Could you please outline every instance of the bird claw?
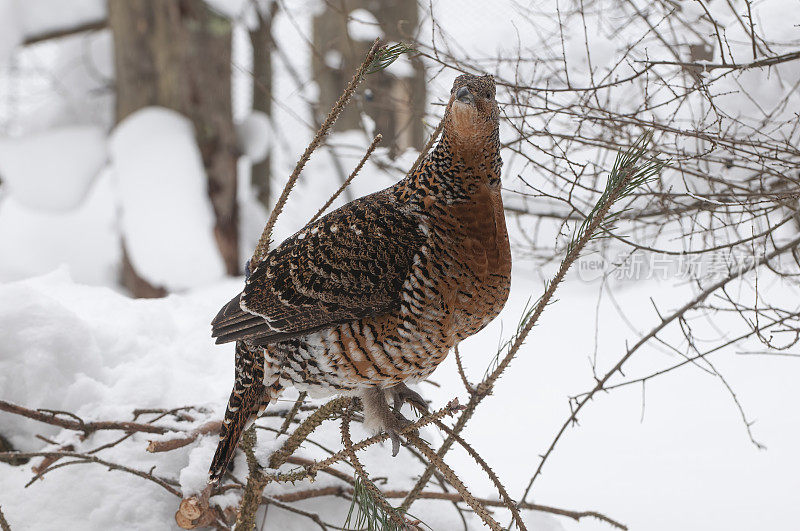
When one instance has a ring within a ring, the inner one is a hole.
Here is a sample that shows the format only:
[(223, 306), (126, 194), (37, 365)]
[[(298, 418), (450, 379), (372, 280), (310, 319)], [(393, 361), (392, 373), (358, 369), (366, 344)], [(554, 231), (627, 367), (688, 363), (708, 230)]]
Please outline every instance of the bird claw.
[(389, 389), (392, 396), (395, 410), (399, 412), (399, 411), (404, 403), (408, 403), (421, 414), (425, 414), (429, 413), (429, 408), (427, 403), (419, 393), (410, 389), (404, 383), (400, 383)]
[(385, 426), (384, 428), (390, 439), (392, 444), (392, 457), (396, 457), (399, 452), (401, 444), (400, 432), (413, 423), (401, 415), (396, 414), (395, 421), (391, 426)]
[(399, 435), (394, 429), (390, 429), (386, 431), (389, 435), (392, 445), (392, 457), (396, 457), (398, 455), (401, 443)]

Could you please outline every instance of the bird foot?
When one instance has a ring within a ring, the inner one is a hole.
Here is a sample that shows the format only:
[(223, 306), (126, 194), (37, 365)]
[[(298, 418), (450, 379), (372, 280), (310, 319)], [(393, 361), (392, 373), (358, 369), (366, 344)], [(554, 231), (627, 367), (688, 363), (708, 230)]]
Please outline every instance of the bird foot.
[[(411, 422), (399, 413), (397, 407), (393, 410), (387, 402), (386, 392), (382, 389), (377, 387), (371, 387), (361, 393), (360, 397), (364, 407), (365, 425), (374, 429), (386, 431), (392, 443), (392, 455), (397, 456), (401, 443), (400, 434)], [(416, 400), (427, 406), (418, 394), (408, 389), (403, 385), (406, 391), (416, 396)], [(395, 406), (397, 403), (393, 389), (387, 390), (395, 400)], [(399, 389), (398, 393), (403, 395), (403, 390)]]

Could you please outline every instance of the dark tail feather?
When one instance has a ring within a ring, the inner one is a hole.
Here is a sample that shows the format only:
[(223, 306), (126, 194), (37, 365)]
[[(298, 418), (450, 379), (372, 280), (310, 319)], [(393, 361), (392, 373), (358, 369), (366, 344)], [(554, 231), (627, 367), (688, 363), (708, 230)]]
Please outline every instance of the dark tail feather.
[(235, 440), (233, 437), (229, 438), (229, 431), (223, 428), (220, 441), (218, 445), (209, 469), (209, 483), (218, 481), (224, 474), (229, 463), (233, 456), (238, 444), (238, 440), (241, 435), (242, 431), (235, 435)]
[(219, 442), (209, 470), (209, 481), (216, 481), (224, 475), (228, 465), (233, 457), (243, 432), (256, 418), (261, 408), (264, 390), (263, 384), (254, 384), (241, 393), (236, 391), (243, 391), (236, 386), (231, 394), (223, 423), (221, 429)]
[(266, 395), (267, 390), (263, 383), (263, 358), (260, 352), (254, 353), (242, 342), (237, 342), (236, 349), (236, 377), (220, 432), (220, 440), (211, 464), (209, 472), (209, 482), (215, 482), (225, 474), (228, 465), (232, 459), (242, 434), (269, 401)]

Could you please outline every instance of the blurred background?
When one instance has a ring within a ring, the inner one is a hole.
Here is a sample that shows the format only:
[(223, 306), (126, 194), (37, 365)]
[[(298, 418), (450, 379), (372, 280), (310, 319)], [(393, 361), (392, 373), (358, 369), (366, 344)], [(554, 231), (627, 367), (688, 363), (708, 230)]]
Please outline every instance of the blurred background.
[[(798, 529), (795, 504), (800, 488), (800, 417), (795, 390), (800, 372), (797, 238), (800, 231), (800, 3), (796, 0), (544, 0), (540, 1), (286, 0), (0, 0), (0, 282), (8, 289), (0, 318), (6, 374), (0, 393), (39, 406), (56, 397), (27, 390), (35, 379), (12, 381), (11, 370), (33, 371), (16, 323), (40, 318), (47, 302), (25, 313), (16, 302), (46, 292), (84, 318), (72, 301), (87, 297), (169, 298), (160, 311), (191, 316), (191, 322), (162, 333), (176, 342), (191, 329), (197, 360), (216, 304), (234, 293), (269, 213), (299, 157), (375, 38), (415, 48), (384, 70), (368, 76), (325, 144), (315, 152), (275, 229), (276, 243), (301, 228), (348, 176), (377, 132), (385, 140), (334, 206), (391, 185), (405, 175), (441, 119), (452, 81), (461, 72), (495, 75), (501, 114), (504, 197), (514, 256), (512, 297), (501, 319), (461, 348), (476, 382), (526, 306), (557, 267), (572, 233), (596, 203), (618, 150), (627, 148), (645, 131), (654, 131), (652, 152), (672, 162), (659, 178), (627, 199), (612, 229), (574, 267), (556, 303), (536, 329), (519, 361), (466, 434), (506, 482), (512, 497), (603, 511), (637, 529)], [(230, 362), (228, 355), (183, 377), (185, 389), (204, 378), (199, 395), (151, 395), (142, 401), (224, 401)], [(424, 387), (428, 397), (443, 405), (461, 387), (452, 357), (432, 377), (441, 387)], [(574, 407), (608, 370), (610, 377), (577, 427), (569, 417)], [(609, 529), (601, 521), (540, 518), (542, 529)], [(95, 373), (78, 364), (66, 371), (113, 385), (95, 358)], [(116, 321), (102, 320), (106, 330), (147, 319), (142, 306)], [(494, 492), (478, 470), (465, 472), (479, 491)], [(536, 469), (555, 436), (558, 446), (540, 476)], [(72, 405), (91, 408), (112, 399), (80, 397)], [(453, 451), (453, 461), (468, 468), (470, 459)], [(571, 430), (562, 440), (556, 436), (565, 421)], [(88, 291), (74, 286), (99, 286), (113, 291)], [(633, 348), (621, 372), (614, 367)], [(507, 428), (499, 441), (496, 422)]]

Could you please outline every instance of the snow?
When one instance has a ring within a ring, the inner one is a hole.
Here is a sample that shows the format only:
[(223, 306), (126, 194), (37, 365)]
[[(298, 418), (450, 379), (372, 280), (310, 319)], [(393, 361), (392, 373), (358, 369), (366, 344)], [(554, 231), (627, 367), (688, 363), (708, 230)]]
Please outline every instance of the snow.
[(0, 0), (0, 67), (4, 66), (11, 57), (17, 46), (25, 39), (17, 18), (16, 6), (14, 0)]
[(116, 285), (120, 251), (114, 183), (108, 170), (102, 172), (90, 189), (84, 201), (73, 210), (62, 212), (33, 210), (21, 204), (13, 197), (0, 198), (0, 282), (20, 279), (40, 275), (62, 265), (67, 267), (76, 280), (87, 284)]
[(406, 77), (410, 78), (415, 75), (415, 71), (413, 65), (406, 55), (400, 55), (392, 64), (387, 67), (387, 71), (398, 77)]
[(336, 70), (342, 68), (343, 61), (343, 57), (340, 51), (334, 49), (330, 49), (325, 53), (324, 60), (325, 65), (329, 68)]
[[(90, 419), (130, 419), (134, 402), (140, 407), (179, 407), (191, 403), (208, 407), (211, 414), (219, 414), (232, 381), (232, 352), (208, 342), (208, 319), (234, 285), (210, 295), (204, 291), (188, 298), (177, 297), (147, 301), (130, 299), (111, 290), (75, 284), (63, 269), (46, 276), (0, 286), (0, 329), (5, 337), (0, 347), (0, 398), (28, 406), (71, 410)], [(60, 529), (163, 529), (176, 509), (174, 500), (161, 489), (118, 473), (78, 466), (69, 474), (55, 475), (32, 487), (37, 493), (21, 488), (30, 474), (30, 466), (18, 468), (0, 464), (0, 489), (3, 493), (3, 509), (14, 529)], [(73, 435), (0, 412), (2, 431), (18, 449), (43, 445), (32, 435), (39, 433), (85, 448), (115, 439), (119, 433), (99, 433), (83, 443)], [(186, 464), (186, 451), (164, 457), (144, 452), (148, 436), (136, 436), (133, 443), (103, 454), (103, 458), (130, 463), (144, 471), (157, 464), (157, 473), (176, 476)], [(58, 498), (57, 510), (50, 510), (41, 502)]]
[(214, 216), (207, 197), (205, 173), (191, 122), (176, 112), (164, 108), (150, 107), (135, 112), (118, 125), (112, 134), (110, 144), (113, 171), (117, 180), (121, 212), (121, 231), (132, 263), (137, 272), (151, 282), (175, 290), (207, 283), (224, 276), (224, 266), (213, 236)]
[[(132, 300), (107, 288), (77, 285), (63, 268), (41, 277), (0, 285), (0, 327), (4, 332), (4, 340), (0, 346), (0, 397), (33, 406), (66, 409), (95, 418), (125, 416), (130, 414), (129, 404), (138, 403), (143, 407), (160, 407), (165, 404), (183, 405), (185, 399), (201, 405), (212, 399), (217, 410), (221, 407), (223, 395), (221, 381), (218, 389), (212, 384), (216, 380), (228, 380), (232, 375), (230, 359), (208, 341), (208, 316), (222, 299), (204, 294), (190, 298), (172, 298), (156, 300)], [(32, 434), (47, 428), (1, 413), (3, 426), (14, 426), (9, 432), (12, 442), (22, 447), (30, 447)], [(200, 380), (193, 380), (200, 374), (206, 375)]]
[(208, 469), (214, 454), (217, 445), (218, 439), (214, 437), (206, 437), (201, 440), (200, 443), (190, 450), (188, 460), (185, 467), (180, 472), (179, 479), (183, 496), (187, 497), (202, 491), (208, 481)]
[[(215, 346), (209, 336), (208, 318), (241, 286), (242, 279), (229, 280), (211, 288), (157, 300), (134, 300), (106, 289), (75, 284), (64, 269), (41, 277), (0, 285), (0, 329), (5, 332), (0, 348), (0, 399), (26, 406), (70, 410), (86, 420), (128, 420), (134, 408), (196, 406), (207, 409), (193, 410), (194, 422), (164, 420), (162, 425), (186, 431), (221, 415), (233, 379), (232, 345)], [(3, 510), (13, 529), (52, 529), (55, 521), (60, 529), (164, 529), (172, 520), (179, 500), (154, 484), (100, 466), (86, 465), (54, 471), (24, 490), (37, 459), (17, 468), (0, 462), (0, 489), (3, 493)], [(207, 468), (217, 442), (216, 436), (206, 436), (184, 448), (154, 455), (145, 451), (148, 440), (170, 437), (138, 434), (121, 444), (98, 453), (98, 457), (146, 471), (155, 466), (155, 474), (178, 480), (184, 494), (195, 493), (205, 485)], [(33, 436), (40, 433), (60, 444), (72, 443), (80, 452), (119, 438), (119, 433), (99, 431), (83, 441), (73, 433), (0, 412), (0, 427), (16, 448), (31, 450), (50, 447)], [(388, 458), (389, 446), (375, 446), (362, 454), (366, 466), (392, 478), (393, 483), (405, 489), (413, 484), (412, 471), (419, 469), (418, 460), (405, 451), (396, 459)], [(447, 505), (427, 502), (416, 505), (412, 511), (435, 529), (444, 529), (458, 517)], [(271, 509), (265, 530), (307, 529), (305, 519)], [(330, 521), (343, 523), (350, 503), (333, 498), (311, 503)], [(327, 421), (314, 439), (331, 448), (340, 443), (339, 423)], [(260, 430), (257, 457), (264, 461), (286, 436), (277, 441), (266, 432)], [(538, 529), (556, 531), (560, 528), (552, 517), (537, 515), (530, 520), (543, 524)], [(310, 482), (299, 482), (293, 486), (269, 485), (266, 494), (310, 486)], [(304, 445), (299, 455), (317, 459), (325, 454), (316, 446)], [(276, 406), (288, 409), (298, 394), (290, 390)], [(442, 439), (434, 430), (424, 429), (422, 436), (433, 443)], [(247, 468), (240, 453), (235, 462), (235, 472), (241, 476)], [(358, 425), (352, 425), (353, 438), (361, 439), (369, 434)], [(312, 486), (320, 487), (338, 482), (321, 475)], [(239, 501), (230, 494), (213, 500), (227, 505)], [(266, 418), (258, 423), (279, 427), (282, 418)], [(58, 496), (59, 504), (42, 504)]]
[(362, 8), (358, 8), (351, 11), (348, 15), (349, 19), (347, 23), (347, 31), (351, 39), (355, 41), (372, 41), (377, 38), (382, 38), (384, 34), (376, 17), (368, 10)]
[[(757, 432), (770, 449), (760, 453), (748, 442), (729, 396), (700, 371), (690, 369), (648, 385), (644, 419), (641, 388), (610, 393), (593, 402), (577, 427), (571, 427), (545, 470), (534, 501), (575, 509), (597, 509), (636, 528), (719, 528), (719, 514), (730, 514), (730, 529), (784, 529), (793, 519), (793, 498), (799, 486), (797, 476), (785, 472), (799, 467), (800, 423), (793, 411), (796, 376), (783, 362), (743, 356), (721, 364), (742, 397), (758, 417)], [(242, 278), (158, 300), (132, 300), (108, 289), (78, 285), (62, 270), (42, 277), (0, 285), (0, 329), (5, 333), (0, 348), (0, 398), (26, 406), (70, 410), (88, 420), (127, 419), (135, 407), (201, 406), (194, 422), (165, 421), (164, 425), (186, 430), (221, 415), (233, 377), (231, 346), (215, 346), (209, 336), (208, 318), (241, 286)], [(592, 348), (592, 329), (596, 299), (593, 284), (576, 282), (565, 285), (513, 365), (478, 410), (464, 435), (500, 475), (512, 496), (518, 495), (536, 464), (530, 453), (542, 451), (570, 410), (563, 396), (593, 384), (585, 359)], [(61, 529), (161, 529), (171, 520), (179, 500), (153, 484), (93, 465), (58, 470), (23, 490), (38, 459), (17, 468), (0, 462), (0, 491), (4, 492), (3, 509), (13, 528), (49, 529), (55, 520)], [(176, 479), (186, 495), (203, 486), (205, 471), (217, 441), (210, 435), (180, 450), (156, 455), (145, 452), (148, 440), (162, 437), (140, 434), (98, 456)], [(507, 336), (530, 294), (538, 295), (541, 285), (527, 276), (525, 262), (515, 264), (512, 297), (499, 319), (461, 346), (468, 377), (476, 382), (493, 354), (504, 323)], [(48, 446), (33, 437), (38, 433), (85, 451), (111, 441), (117, 434), (100, 432), (81, 442), (74, 434), (0, 412), (0, 426), (16, 447), (31, 450)], [(656, 296), (662, 309), (681, 304), (690, 289), (650, 283), (617, 294), (639, 328), (658, 321), (642, 291)], [(411, 484), (420, 464), (404, 452), (396, 459), (389, 458), (387, 445), (365, 451), (364, 465), (403, 489)], [(432, 375), (440, 387), (422, 384), (417, 389), (436, 406), (458, 395), (463, 404), (467, 399), (451, 356)], [(496, 496), (482, 471), (458, 448), (446, 460), (479, 496)], [(602, 368), (614, 360), (631, 334), (606, 300), (600, 308), (605, 330), (617, 330), (618, 338), (598, 354)], [(607, 530), (606, 525), (588, 519), (579, 523), (536, 513), (522, 512), (531, 529)], [(411, 511), (434, 529), (451, 529), (458, 517), (444, 503), (420, 502)], [(343, 522), (348, 503), (329, 498), (298, 504), (337, 524)], [(303, 518), (271, 509), (264, 529), (306, 529)], [(625, 373), (636, 374), (658, 365), (665, 355), (649, 349)], [(336, 422), (321, 426), (316, 441), (337, 448), (340, 430)], [(279, 442), (259, 431), (258, 459), (264, 459)], [(267, 494), (310, 486), (302, 482), (293, 487), (270, 484)], [(300, 453), (309, 459), (323, 456), (322, 451), (309, 444)], [(435, 445), (441, 441), (441, 434), (429, 428), (421, 436)], [(290, 407), (297, 393), (289, 392), (272, 409)], [(247, 467), (239, 454), (234, 467), (240, 475)], [(235, 496), (214, 499), (223, 505), (237, 502)], [(334, 481), (320, 476), (313, 486), (320, 487)], [(258, 422), (275, 427), (282, 419), (266, 419)], [(684, 503), (687, 497), (704, 500), (699, 506)], [(354, 439), (368, 434), (354, 424)], [(664, 511), (662, 507), (682, 504), (681, 511)], [(655, 513), (661, 524), (649, 526)], [(57, 496), (59, 504), (42, 505)], [(482, 528), (475, 518), (469, 528)]]
[(19, 138), (0, 138), (0, 174), (7, 185), (11, 196), (21, 204), (30, 208), (59, 212), (74, 209), (83, 201), (94, 179), (106, 162), (106, 136), (103, 130), (95, 126), (74, 126), (53, 129)]
[(205, 0), (206, 4), (215, 12), (231, 20), (243, 19), (247, 21), (247, 26), (253, 26), (257, 24), (256, 19), (252, 16), (250, 12), (252, 8), (253, 0)]
[(57, 80), (53, 88), (58, 91), (60, 97), (49, 99), (47, 103), (37, 110), (36, 115), (25, 121), (32, 125), (43, 127), (50, 127), (79, 124), (96, 125), (108, 131), (114, 123), (115, 104), (114, 97), (113, 37), (111, 31), (107, 29), (60, 38), (47, 68)]
[(252, 163), (258, 163), (263, 161), (269, 152), (270, 144), (271, 127), (269, 118), (264, 112), (258, 111), (254, 111), (238, 124), (236, 129), (238, 145), (240, 152), (249, 158)]

